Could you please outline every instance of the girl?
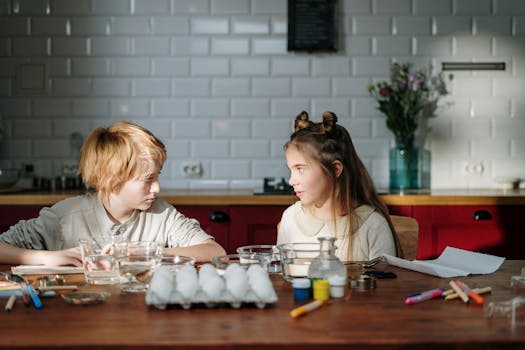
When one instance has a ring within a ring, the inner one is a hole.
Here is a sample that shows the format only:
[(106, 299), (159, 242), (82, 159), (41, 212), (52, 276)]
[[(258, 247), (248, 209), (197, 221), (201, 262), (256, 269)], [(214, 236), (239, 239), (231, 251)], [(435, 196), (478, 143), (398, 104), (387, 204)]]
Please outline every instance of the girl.
[(331, 112), (323, 112), (323, 121), (319, 123), (310, 122), (307, 112), (303, 111), (295, 120), (295, 130), (285, 148), (287, 165), (291, 172), (289, 183), (293, 186), (295, 192), (300, 201), (287, 208), (283, 214), (278, 231), (277, 244), (300, 242), (317, 242), (318, 236), (336, 236), (337, 255), (342, 261), (366, 261), (385, 254), (395, 255), (401, 251), (386, 207), (377, 194), (375, 187), (364, 165), (357, 154), (349, 134), (345, 128), (337, 124), (337, 116)]
[(214, 241), (213, 237), (204, 232), (196, 220), (187, 218), (180, 213), (172, 206), (158, 197), (160, 189), (158, 176), (166, 158), (166, 150), (164, 144), (149, 131), (139, 126), (126, 122), (118, 122), (107, 128), (97, 128), (87, 138), (82, 147), (79, 164), (79, 172), (85, 185), (94, 190), (83, 195), (66, 199), (57, 203), (49, 208), (43, 208), (36, 219), (22, 220), (0, 236), (0, 263), (18, 264), (69, 265), (81, 266), (81, 257), (78, 245), (79, 239), (95, 240), (101, 247), (114, 239), (154, 241), (163, 243), (166, 253), (193, 256), (198, 261), (209, 261), (213, 256), (226, 254), (224, 249)]

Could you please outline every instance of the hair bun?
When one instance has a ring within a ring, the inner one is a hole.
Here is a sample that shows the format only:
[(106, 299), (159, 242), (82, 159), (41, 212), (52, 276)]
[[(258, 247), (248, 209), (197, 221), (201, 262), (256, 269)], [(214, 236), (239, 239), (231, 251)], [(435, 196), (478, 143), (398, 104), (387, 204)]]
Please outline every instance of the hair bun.
[(335, 130), (335, 127), (338, 119), (334, 112), (326, 111), (322, 114), (322, 117), (323, 121), (322, 121), (325, 132), (330, 134), (331, 133)]
[(295, 120), (294, 129), (295, 132), (299, 131), (301, 129), (308, 127), (313, 122), (309, 121), (309, 116), (307, 112), (303, 110), (296, 118)]

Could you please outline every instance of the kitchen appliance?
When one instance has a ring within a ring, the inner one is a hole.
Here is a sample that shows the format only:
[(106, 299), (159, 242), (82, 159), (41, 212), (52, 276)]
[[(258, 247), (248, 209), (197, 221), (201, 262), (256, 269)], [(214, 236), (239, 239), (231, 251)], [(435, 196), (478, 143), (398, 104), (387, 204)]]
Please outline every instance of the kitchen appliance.
[(266, 195), (287, 194), (294, 194), (293, 187), (288, 184), (285, 178), (278, 179), (271, 177), (265, 177), (263, 180), (263, 188), (262, 192), (255, 192), (254, 195)]

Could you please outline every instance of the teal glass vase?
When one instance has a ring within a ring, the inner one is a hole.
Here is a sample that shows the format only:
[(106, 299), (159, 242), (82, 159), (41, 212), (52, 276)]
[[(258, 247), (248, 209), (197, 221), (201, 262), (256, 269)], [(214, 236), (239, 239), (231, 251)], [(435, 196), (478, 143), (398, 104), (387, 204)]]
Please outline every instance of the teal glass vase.
[(411, 190), (430, 189), (431, 179), (431, 152), (423, 148), (413, 147), (408, 148), (396, 144), (396, 146), (390, 149), (389, 154), (389, 186), (391, 190), (399, 190), (397, 191)]

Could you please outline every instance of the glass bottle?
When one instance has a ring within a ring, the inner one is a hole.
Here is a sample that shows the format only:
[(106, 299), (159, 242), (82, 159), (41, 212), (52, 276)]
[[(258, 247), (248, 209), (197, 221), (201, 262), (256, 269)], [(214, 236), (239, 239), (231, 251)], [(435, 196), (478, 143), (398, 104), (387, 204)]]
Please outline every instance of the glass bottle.
[(331, 277), (339, 277), (345, 280), (347, 275), (346, 268), (339, 258), (335, 254), (335, 237), (318, 237), (320, 244), (320, 251), (319, 256), (312, 261), (308, 270), (308, 277), (311, 279), (325, 279), (327, 280)]

